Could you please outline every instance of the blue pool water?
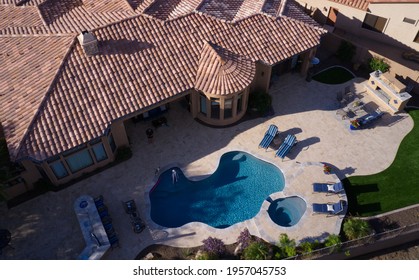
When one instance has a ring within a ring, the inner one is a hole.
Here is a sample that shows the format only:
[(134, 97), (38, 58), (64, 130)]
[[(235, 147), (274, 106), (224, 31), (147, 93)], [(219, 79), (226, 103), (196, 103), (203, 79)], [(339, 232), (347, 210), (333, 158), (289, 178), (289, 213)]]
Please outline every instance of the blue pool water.
[[(263, 201), (271, 194), (284, 190), (284, 178), (280, 169), (245, 152), (235, 151), (223, 154), (216, 170), (212, 175), (200, 181), (192, 181), (186, 178), (179, 168), (170, 169), (162, 173), (156, 186), (150, 193), (151, 207), (151, 218), (158, 224), (165, 227), (179, 227), (190, 222), (202, 222), (216, 228), (225, 228), (237, 223), (254, 217), (259, 211)], [(174, 169), (178, 175), (178, 182), (173, 184), (172, 175)]]
[(301, 197), (293, 196), (295, 197), (290, 197), (278, 199), (273, 201), (270, 205), (268, 209), (268, 213), (273, 222), (281, 226), (285, 227), (289, 227), (294, 225), (298, 223), (302, 216), (305, 212), (307, 207), (306, 203)]

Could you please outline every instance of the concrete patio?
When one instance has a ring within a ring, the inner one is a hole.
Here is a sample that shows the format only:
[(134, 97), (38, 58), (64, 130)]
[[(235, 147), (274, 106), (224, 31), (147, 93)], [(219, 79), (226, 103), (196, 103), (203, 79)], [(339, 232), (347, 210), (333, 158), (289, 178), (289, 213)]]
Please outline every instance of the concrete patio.
[[(275, 242), (281, 233), (286, 233), (297, 242), (306, 238), (321, 238), (330, 233), (339, 233), (342, 216), (312, 215), (311, 203), (335, 202), (346, 198), (313, 193), (311, 183), (316, 182), (336, 181), (347, 176), (372, 174), (382, 171), (392, 163), (401, 141), (413, 127), (413, 120), (405, 112), (391, 117), (388, 113), (370, 129), (355, 131), (349, 130), (349, 120), (343, 120), (336, 113), (337, 106), (336, 93), (349, 84), (355, 90), (372, 111), (375, 105), (364, 95), (363, 80), (355, 79), (342, 85), (326, 85), (313, 81), (309, 83), (297, 74), (286, 74), (274, 83), (270, 89), (273, 99), (274, 116), (249, 120), (227, 128), (210, 128), (193, 120), (182, 102), (173, 102), (166, 116), (169, 126), (162, 126), (155, 131), (153, 143), (149, 144), (145, 132), (152, 122), (126, 123), (134, 157), (126, 161), (56, 193), (48, 193), (8, 210), (3, 202), (0, 208), (0, 227), (9, 229), (12, 234), (12, 246), (4, 249), (0, 259), (76, 259), (85, 246), (84, 241), (73, 207), (74, 201), (80, 196), (86, 194), (93, 196), (103, 195), (120, 240), (120, 248), (109, 250), (104, 259), (134, 259), (143, 248), (154, 243), (162, 243), (180, 247), (197, 246), (208, 236), (222, 238), (226, 244), (235, 242), (240, 231), (246, 226), (251, 233), (260, 236), (269, 242)], [(242, 150), (275, 164), (284, 172), (286, 184), (283, 192), (271, 195), (275, 198), (298, 195), (307, 202), (307, 211), (295, 227), (283, 228), (272, 223), (266, 213), (268, 202), (264, 202), (255, 218), (224, 229), (215, 229), (199, 223), (191, 223), (179, 228), (171, 229), (162, 228), (151, 221), (148, 194), (156, 179), (155, 169), (179, 165), (187, 176), (196, 178), (209, 175), (216, 169), (221, 154), (234, 150)], [(272, 123), (277, 125), (283, 138), (288, 134), (295, 134), (299, 142), (285, 159), (275, 158), (275, 149), (259, 150), (258, 145), (268, 127)], [(149, 227), (139, 235), (132, 231), (128, 215), (124, 211), (122, 202), (130, 199), (135, 199), (141, 216)], [(325, 175), (322, 170), (322, 161), (333, 166), (332, 175)]]

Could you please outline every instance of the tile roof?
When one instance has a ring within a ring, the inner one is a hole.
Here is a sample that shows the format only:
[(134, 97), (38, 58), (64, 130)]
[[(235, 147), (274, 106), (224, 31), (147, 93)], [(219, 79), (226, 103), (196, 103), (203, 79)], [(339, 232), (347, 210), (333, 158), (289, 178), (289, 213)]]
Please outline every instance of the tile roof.
[(0, 64), (2, 67), (0, 78), (0, 99), (1, 103), (0, 118), (3, 127), (5, 131), (11, 156), (15, 156), (19, 143), (25, 134), (32, 121), (60, 67), (65, 55), (74, 39), (72, 36), (40, 36), (28, 38), (28, 37), (0, 37)]
[(156, 0), (143, 12), (161, 20), (168, 20), (176, 18), (180, 16), (185, 15), (194, 11), (198, 7), (202, 0)]
[(338, 3), (344, 5), (352, 7), (358, 9), (366, 11), (368, 8), (368, 6), (370, 1), (366, 0), (328, 0), (330, 1)]
[(82, 0), (83, 5), (91, 12), (96, 13), (118, 12), (129, 12), (133, 10), (133, 9), (130, 3), (125, 0)]
[(23, 6), (19, 7), (7, 5), (8, 6), (0, 6), (0, 30), (10, 27), (43, 27), (43, 23), (36, 7), (30, 6)]
[(255, 62), (220, 47), (209, 42), (205, 42), (200, 55), (199, 62), (194, 85), (195, 89), (211, 94), (224, 95), (231, 94), (245, 89), (253, 80), (256, 70)]
[[(5, 104), (0, 116), (13, 160), (29, 157), (38, 160), (42, 160), (82, 144), (103, 134), (112, 121), (133, 114), (195, 87), (198, 69), (204, 65), (200, 60), (205, 42), (212, 42), (214, 52), (221, 56), (234, 57), (233, 53), (237, 55), (236, 60), (259, 62), (272, 65), (318, 45), (325, 30), (285, 17), (276, 18), (261, 14), (250, 16), (232, 24), (201, 13), (193, 13), (168, 21), (162, 21), (146, 15), (138, 15), (91, 31), (98, 39), (100, 53), (88, 58), (74, 36), (41, 35), (31, 36), (0, 35), (0, 64), (8, 70), (0, 75), (1, 105)], [(82, 4), (56, 18), (52, 16), (49, 33), (61, 29), (56, 26), (64, 18), (70, 19), (75, 10), (82, 8), (89, 13)], [(231, 58), (232, 66), (243, 66)], [(239, 79), (239, 83), (248, 78), (247, 74)], [(250, 68), (246, 65), (243, 72), (248, 74)], [(74, 21), (74, 25), (79, 24), (79, 14)]]

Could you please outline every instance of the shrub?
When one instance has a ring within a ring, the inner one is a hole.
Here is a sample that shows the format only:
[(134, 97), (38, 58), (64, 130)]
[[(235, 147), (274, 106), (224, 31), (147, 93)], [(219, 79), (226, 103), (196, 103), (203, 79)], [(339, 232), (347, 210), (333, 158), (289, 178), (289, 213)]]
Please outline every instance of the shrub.
[(343, 62), (351, 62), (354, 55), (355, 55), (356, 51), (356, 47), (352, 44), (351, 43), (346, 41), (342, 41), (336, 53), (337, 57)]
[(318, 240), (316, 240), (312, 242), (306, 241), (301, 243), (300, 246), (302, 253), (310, 253), (314, 250), (318, 249), (320, 246), (320, 244)]
[(276, 255), (276, 257), (281, 258), (293, 257), (294, 256), (297, 254), (296, 251), (296, 244), (295, 240), (291, 239), (289, 239), (288, 235), (283, 233), (279, 237), (279, 244), (278, 242), (279, 251)]
[(127, 146), (122, 146), (124, 147), (119, 147), (117, 150), (116, 158), (115, 161), (119, 162), (127, 160), (132, 157), (132, 152), (131, 148)]
[(326, 238), (325, 243), (324, 243), (326, 247), (332, 247), (331, 249), (331, 253), (339, 251), (341, 246), (341, 241), (339, 236), (334, 234), (330, 235)]
[(367, 236), (372, 232), (370, 224), (367, 221), (359, 219), (354, 218), (350, 218), (345, 221), (345, 222), (343, 226), (343, 230), (345, 234), (346, 237), (350, 240), (361, 238)]
[(213, 260), (217, 259), (217, 256), (215, 254), (204, 251), (205, 252), (201, 252), (196, 258), (196, 260)]
[(272, 99), (270, 95), (268, 93), (262, 92), (254, 92), (249, 95), (249, 108), (252, 109), (256, 109), (256, 111), (260, 113), (258, 114), (264, 115), (269, 112), (272, 103)]
[(369, 67), (370, 65), (371, 70), (375, 71), (379, 70), (384, 73), (384, 72), (388, 71), (390, 67), (389, 64), (386, 63), (383, 58), (376, 57), (372, 57), (369, 62)]
[(237, 242), (242, 244), (242, 247), (243, 249), (249, 246), (250, 243), (252, 238), (248, 229), (246, 227), (240, 234), (237, 239)]
[(243, 254), (243, 258), (246, 260), (266, 260), (268, 256), (269, 252), (269, 249), (267, 245), (261, 242), (252, 242), (244, 249)]
[(223, 255), (225, 252), (225, 245), (223, 241), (219, 239), (211, 237), (208, 237), (208, 238), (202, 241), (204, 245), (203, 251), (204, 249), (204, 251), (214, 255), (217, 256)]

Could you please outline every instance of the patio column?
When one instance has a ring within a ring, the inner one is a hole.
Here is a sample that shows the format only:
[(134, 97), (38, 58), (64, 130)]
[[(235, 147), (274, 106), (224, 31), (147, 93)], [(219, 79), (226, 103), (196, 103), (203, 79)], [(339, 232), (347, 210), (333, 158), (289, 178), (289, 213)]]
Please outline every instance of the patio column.
[(302, 76), (306, 76), (308, 70), (311, 65), (310, 62), (311, 60), (315, 55), (317, 48), (313, 48), (304, 53), (303, 58), (304, 56), (303, 61), (301, 66), (301, 70), (300, 72)]

